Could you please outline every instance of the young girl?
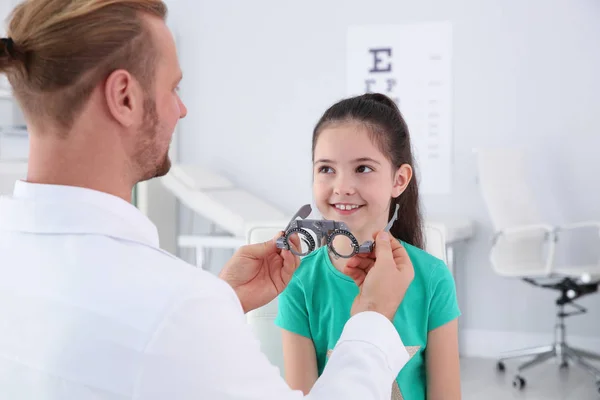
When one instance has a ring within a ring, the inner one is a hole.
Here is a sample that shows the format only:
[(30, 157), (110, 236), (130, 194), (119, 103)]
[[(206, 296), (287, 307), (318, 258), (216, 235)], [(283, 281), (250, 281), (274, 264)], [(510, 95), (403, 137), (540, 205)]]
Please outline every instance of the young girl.
[[(313, 162), (313, 192), (315, 203), (323, 218), (345, 222), (359, 243), (373, 239), (374, 233), (385, 228), (398, 204), (398, 218), (389, 232), (403, 244), (413, 264), (415, 276), (393, 320), (411, 358), (392, 385), (392, 399), (418, 400), (423, 399), (460, 400), (460, 385), (457, 328), (458, 308), (452, 275), (444, 262), (423, 251), (422, 223), (420, 214), (417, 183), (413, 173), (413, 160), (408, 130), (400, 112), (392, 100), (381, 94), (366, 94), (338, 102), (327, 110), (314, 129), (312, 142)], [(282, 328), (285, 376), (289, 385), (307, 394), (321, 373), (350, 315), (350, 308), (359, 289), (352, 279), (341, 272), (348, 259), (338, 258), (323, 245), (304, 258), (288, 286), (280, 296), (276, 324)], [(337, 249), (344, 244), (333, 242), (337, 253), (344, 254)]]

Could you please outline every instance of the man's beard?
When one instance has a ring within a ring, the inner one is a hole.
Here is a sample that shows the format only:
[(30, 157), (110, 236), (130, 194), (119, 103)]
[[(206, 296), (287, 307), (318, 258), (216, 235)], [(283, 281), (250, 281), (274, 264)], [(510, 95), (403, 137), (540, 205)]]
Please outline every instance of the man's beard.
[[(169, 149), (160, 149), (157, 141), (159, 126), (158, 115), (156, 109), (156, 104), (148, 94), (144, 101), (144, 121), (139, 133), (141, 140), (133, 160), (139, 172), (139, 182), (166, 175), (169, 171), (171, 166), (171, 161), (168, 153)], [(159, 153), (164, 151), (164, 154)]]

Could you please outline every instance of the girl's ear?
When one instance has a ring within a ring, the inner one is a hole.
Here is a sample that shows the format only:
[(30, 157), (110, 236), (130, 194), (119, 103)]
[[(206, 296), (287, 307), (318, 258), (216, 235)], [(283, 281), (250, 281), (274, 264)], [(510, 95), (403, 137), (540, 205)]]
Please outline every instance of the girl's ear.
[(395, 173), (394, 178), (394, 184), (392, 190), (392, 197), (396, 198), (402, 194), (410, 182), (412, 178), (413, 172), (412, 167), (408, 164), (404, 164), (399, 167)]

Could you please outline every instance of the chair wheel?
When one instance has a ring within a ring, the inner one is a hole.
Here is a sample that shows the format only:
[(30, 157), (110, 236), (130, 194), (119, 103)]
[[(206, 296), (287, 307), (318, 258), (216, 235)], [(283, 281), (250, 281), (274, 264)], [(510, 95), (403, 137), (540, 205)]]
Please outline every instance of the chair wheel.
[(504, 363), (501, 361), (500, 360), (497, 364), (497, 370), (500, 372), (504, 372), (506, 368)]
[(597, 388), (599, 393), (600, 393), (600, 380), (596, 382)]
[(513, 382), (513, 387), (517, 389), (522, 389), (526, 384), (526, 382), (524, 378), (520, 376), (517, 375), (514, 379)]

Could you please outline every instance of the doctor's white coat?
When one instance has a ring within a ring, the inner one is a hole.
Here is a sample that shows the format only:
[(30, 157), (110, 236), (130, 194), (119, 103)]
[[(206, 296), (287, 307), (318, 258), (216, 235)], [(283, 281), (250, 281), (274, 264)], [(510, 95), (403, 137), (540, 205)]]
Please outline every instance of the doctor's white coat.
[[(239, 300), (228, 285), (211, 274), (189, 265), (160, 249), (156, 227), (133, 206), (120, 198), (84, 188), (26, 183), (18, 181), (13, 196), (0, 199), (0, 399), (71, 399), (75, 400), (180, 399), (230, 400), (237, 399), (287, 400), (304, 398), (301, 393), (291, 390), (262, 353), (246, 322)], [(325, 372), (308, 399), (389, 399), (391, 382), (409, 358), (392, 324), (377, 313), (362, 313), (351, 319)]]

